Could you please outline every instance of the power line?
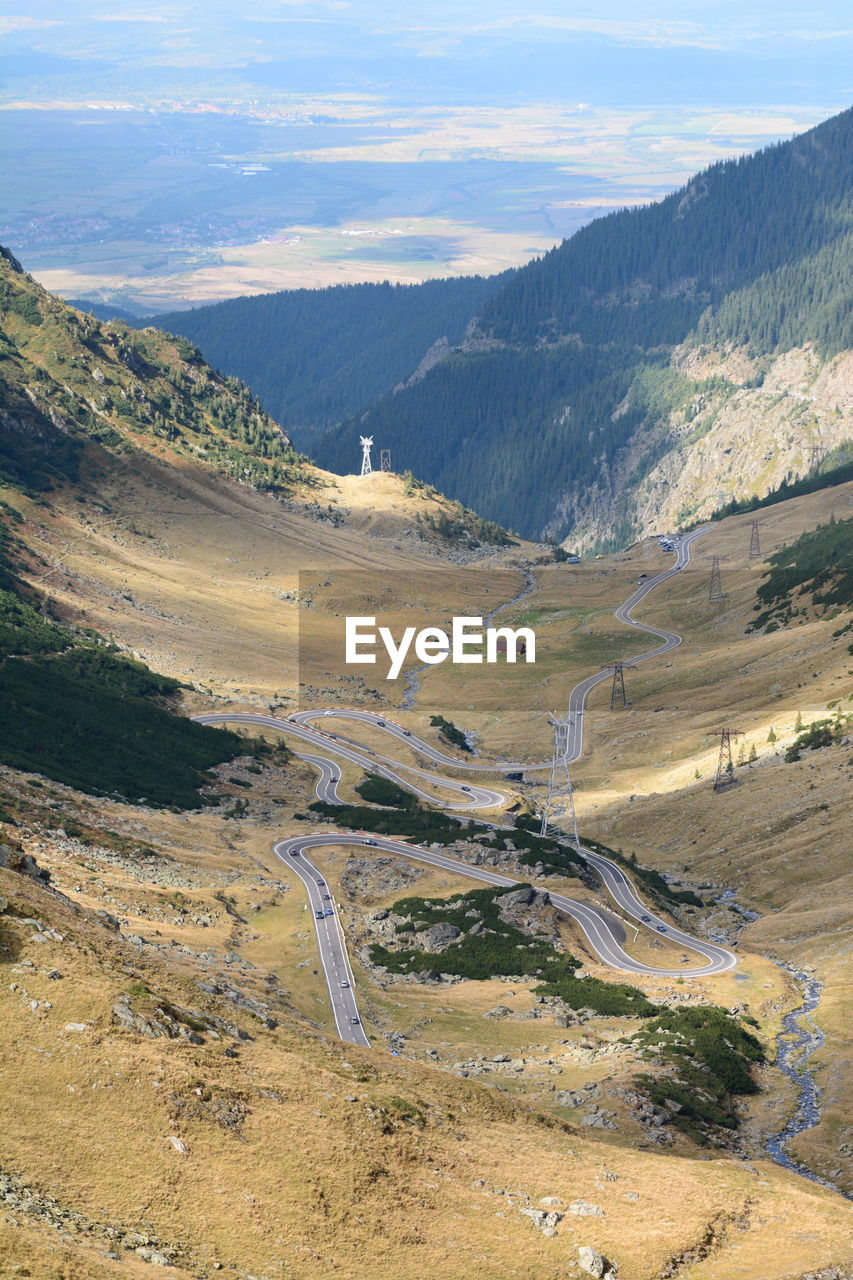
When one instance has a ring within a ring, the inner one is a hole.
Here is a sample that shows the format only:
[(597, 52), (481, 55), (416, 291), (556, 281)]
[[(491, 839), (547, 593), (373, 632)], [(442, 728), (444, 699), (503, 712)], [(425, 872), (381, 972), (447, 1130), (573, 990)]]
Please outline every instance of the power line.
[(714, 555), (712, 558), (711, 574), (709, 588), (709, 601), (721, 601), (726, 597), (722, 587), (719, 556)]
[(617, 704), (623, 709), (628, 706), (625, 687), (623, 670), (624, 664), (620, 660), (613, 663), (613, 682), (611, 690), (610, 709), (612, 712)]
[(580, 855), (580, 844), (568, 758), (568, 740), (569, 728), (573, 722), (568, 715), (561, 719), (553, 714), (549, 718), (549, 722), (554, 728), (554, 745), (546, 800), (540, 823), (540, 836), (546, 836), (550, 817), (556, 803), (562, 795), (568, 799), (575, 851)]
[(720, 792), (735, 784), (736, 781), (731, 746), (731, 737), (742, 736), (742, 731), (729, 728), (723, 728), (718, 731), (720, 739), (720, 744), (717, 769), (713, 788), (714, 792)]
[(759, 521), (751, 521), (751, 527), (750, 542), (748, 555), (749, 559), (760, 559), (761, 555), (759, 533)]

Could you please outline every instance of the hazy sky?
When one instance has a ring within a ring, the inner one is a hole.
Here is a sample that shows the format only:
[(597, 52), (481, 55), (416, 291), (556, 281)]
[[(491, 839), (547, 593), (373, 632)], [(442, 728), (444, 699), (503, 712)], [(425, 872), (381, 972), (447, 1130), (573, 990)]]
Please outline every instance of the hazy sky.
[(716, 0), (715, 4), (673, 0), (652, 0), (641, 9), (628, 0), (576, 3), (536, 0), (525, 6), (505, 0), (410, 0), (405, 5), (354, 0), (23, 0), (0, 0), (0, 52), (17, 57), (5, 71), (33, 71), (47, 78), (63, 72), (59, 57), (86, 62), (92, 74), (109, 65), (131, 71), (133, 88), (143, 88), (143, 68), (153, 74), (237, 68), (275, 84), (277, 67), (297, 89), (373, 88), (416, 93), (433, 90), (476, 97), (497, 95), (570, 97), (580, 95), (602, 102), (647, 99), (651, 89), (668, 102), (691, 87), (702, 99), (716, 95), (720, 101), (845, 101), (853, 88), (850, 5), (839, 0), (823, 0), (811, 6), (777, 4), (767, 0)]

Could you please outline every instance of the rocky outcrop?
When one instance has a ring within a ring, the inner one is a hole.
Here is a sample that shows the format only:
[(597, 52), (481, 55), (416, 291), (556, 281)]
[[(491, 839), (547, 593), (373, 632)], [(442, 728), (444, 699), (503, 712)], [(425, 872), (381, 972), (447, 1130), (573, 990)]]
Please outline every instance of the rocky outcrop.
[(439, 922), (415, 933), (415, 942), (418, 948), (431, 953), (443, 951), (463, 936), (462, 931), (458, 927), (447, 922)]
[[(686, 345), (676, 350), (671, 361), (673, 377), (688, 380), (682, 403), (635, 434), (600, 480), (579, 499), (574, 491), (567, 494), (553, 521), (554, 529), (572, 519), (577, 521), (567, 543), (582, 551), (610, 541), (614, 527), (631, 527), (638, 537), (675, 528), (686, 520), (701, 520), (733, 498), (761, 497), (785, 481), (808, 475), (814, 461), (853, 442), (853, 354), (846, 352), (825, 361), (814, 348), (806, 345), (758, 362), (738, 347), (721, 350)], [(634, 408), (631, 391), (614, 416)], [(703, 384), (701, 392), (691, 388), (691, 384)]]
[(0, 867), (13, 871), (46, 884), (50, 879), (50, 873), (45, 869), (40, 867), (34, 857), (21, 849), (7, 844), (1, 844), (0, 849)]

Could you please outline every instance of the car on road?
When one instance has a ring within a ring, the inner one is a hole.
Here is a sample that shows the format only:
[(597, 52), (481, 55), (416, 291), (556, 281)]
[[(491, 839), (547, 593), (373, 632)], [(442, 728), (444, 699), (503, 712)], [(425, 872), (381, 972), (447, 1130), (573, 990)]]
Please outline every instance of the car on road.
[(666, 931), (666, 927), (662, 925), (658, 925), (660, 926), (657, 926), (657, 931), (663, 933), (667, 932)]
[(330, 782), (335, 783), (339, 781), (339, 776), (334, 774), (333, 774), (331, 775), (330, 776)]
[(350, 984), (349, 984), (348, 980), (344, 979), (345, 980), (341, 980), (340, 984), (341, 988), (349, 988)]
[(290, 856), (295, 857), (299, 855), (301, 851), (298, 849), (291, 849), (290, 852)]
[(315, 917), (318, 919), (324, 919), (324, 911), (318, 908), (315, 912)]
[(327, 908), (324, 913), (326, 917), (330, 917), (334, 914), (332, 908)]
[(368, 839), (364, 842), (370, 846), (375, 846), (377, 845), (377, 841), (373, 839)]
[(405, 729), (404, 728), (403, 732), (405, 736), (412, 736), (411, 730)]
[(382, 720), (379, 720), (376, 722), (378, 727), (387, 727), (386, 722)]
[(360, 1021), (359, 1016), (353, 1015), (350, 1020), (352, 1025), (358, 1025)]
[(331, 895), (327, 893), (323, 895), (324, 900), (329, 901), (331, 900)]
[(462, 785), (461, 788), (462, 791), (469, 793), (471, 792), (471, 787), (466, 785)]
[(641, 918), (642, 922), (649, 923), (652, 921), (652, 917), (648, 915), (643, 915)]

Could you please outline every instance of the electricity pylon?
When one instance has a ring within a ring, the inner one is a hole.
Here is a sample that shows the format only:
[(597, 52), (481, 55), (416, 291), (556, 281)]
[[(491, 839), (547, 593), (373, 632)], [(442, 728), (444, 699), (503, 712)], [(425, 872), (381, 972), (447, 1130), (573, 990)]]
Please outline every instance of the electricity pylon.
[(722, 791), (736, 783), (731, 747), (731, 737), (741, 736), (743, 731), (727, 728), (723, 728), (718, 731), (720, 739), (720, 746), (717, 769), (713, 789), (716, 793)]
[(709, 588), (709, 601), (719, 601), (725, 599), (725, 594), (722, 587), (719, 556), (712, 556), (712, 564)]
[(759, 534), (759, 521), (751, 521), (751, 527), (750, 542), (748, 556), (749, 559), (760, 559), (761, 557)]
[(389, 472), (392, 470), (391, 463), (391, 449), (380, 449), (380, 470), (383, 472)]
[(568, 715), (562, 719), (552, 713), (548, 722), (554, 726), (554, 745), (546, 801), (543, 809), (540, 826), (540, 836), (544, 837), (547, 833), (550, 815), (556, 801), (562, 793), (568, 798), (575, 851), (580, 855), (580, 845), (573, 794), (573, 787), (570, 776), (568, 756), (569, 745), (568, 741), (569, 729), (573, 722)]
[(371, 448), (373, 444), (373, 438), (361, 436), (360, 441), (362, 448), (362, 454), (361, 477), (371, 474), (373, 471), (371, 459)]
[(625, 687), (623, 670), (624, 664), (620, 661), (616, 661), (613, 665), (613, 671), (614, 671), (610, 702), (610, 710), (612, 711), (617, 704), (623, 709), (628, 706)]

